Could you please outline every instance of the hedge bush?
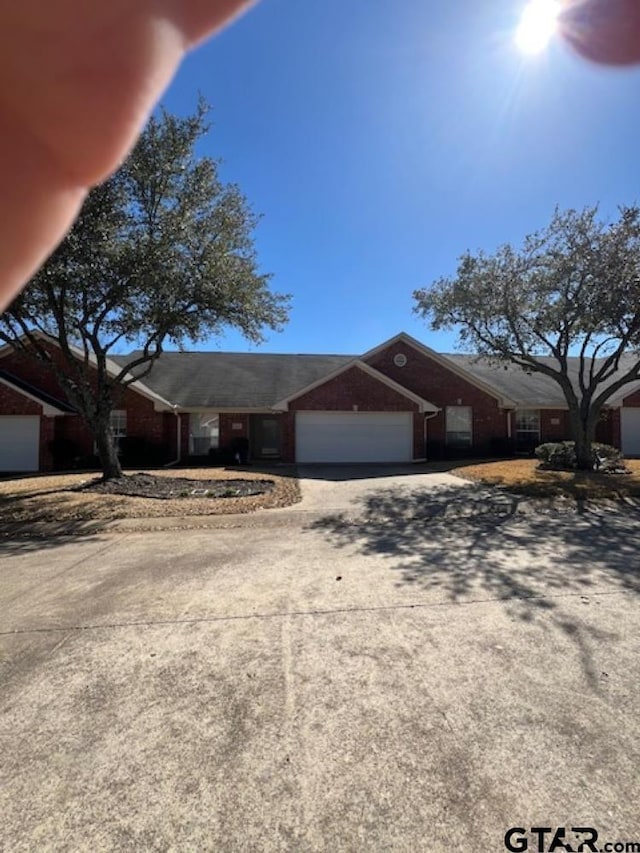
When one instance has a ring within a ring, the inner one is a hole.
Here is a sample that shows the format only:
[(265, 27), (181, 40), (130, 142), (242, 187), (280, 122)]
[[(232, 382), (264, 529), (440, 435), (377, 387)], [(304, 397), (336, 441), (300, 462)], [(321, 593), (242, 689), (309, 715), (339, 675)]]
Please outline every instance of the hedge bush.
[[(536, 456), (540, 461), (539, 467), (546, 470), (558, 470), (573, 471), (576, 467), (575, 441), (563, 441), (543, 444), (538, 446), (535, 451)], [(608, 471), (624, 471), (625, 469), (622, 453), (617, 449), (609, 445), (598, 443), (593, 443), (592, 448), (594, 459), (593, 470)]]

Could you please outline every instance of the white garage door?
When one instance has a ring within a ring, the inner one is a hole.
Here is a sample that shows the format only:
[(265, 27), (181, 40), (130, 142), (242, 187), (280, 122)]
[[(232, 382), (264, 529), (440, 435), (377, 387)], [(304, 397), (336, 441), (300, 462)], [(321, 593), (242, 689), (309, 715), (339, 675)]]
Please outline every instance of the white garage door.
[(0, 471), (37, 471), (39, 467), (39, 448), (40, 416), (0, 416)]
[(411, 413), (327, 412), (299, 412), (296, 417), (296, 460), (300, 462), (407, 462), (413, 459), (412, 434), (413, 417)]
[(622, 451), (625, 455), (640, 456), (640, 408), (623, 408), (621, 410), (621, 437)]

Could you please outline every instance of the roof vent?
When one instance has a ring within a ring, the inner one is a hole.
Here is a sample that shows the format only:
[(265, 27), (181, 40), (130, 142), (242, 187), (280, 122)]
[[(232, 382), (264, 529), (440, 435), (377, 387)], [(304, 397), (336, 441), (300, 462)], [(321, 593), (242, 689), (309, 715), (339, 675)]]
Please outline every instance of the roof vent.
[(405, 366), (407, 362), (407, 356), (402, 353), (397, 353), (393, 359), (394, 365), (400, 368)]

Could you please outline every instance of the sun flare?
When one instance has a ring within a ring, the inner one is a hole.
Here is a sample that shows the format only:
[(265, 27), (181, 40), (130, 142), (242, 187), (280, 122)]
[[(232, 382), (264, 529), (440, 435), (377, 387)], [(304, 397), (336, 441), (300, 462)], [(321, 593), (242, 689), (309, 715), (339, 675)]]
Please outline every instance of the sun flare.
[(556, 31), (558, 18), (560, 11), (560, 0), (532, 0), (524, 9), (515, 37), (516, 46), (525, 54), (535, 54), (543, 51)]

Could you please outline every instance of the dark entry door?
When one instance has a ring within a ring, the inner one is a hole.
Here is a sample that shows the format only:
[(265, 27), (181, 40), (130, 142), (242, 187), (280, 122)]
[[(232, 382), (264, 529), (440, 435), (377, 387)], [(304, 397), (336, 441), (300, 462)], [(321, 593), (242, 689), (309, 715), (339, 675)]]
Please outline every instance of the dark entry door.
[(280, 421), (277, 416), (267, 415), (252, 415), (250, 423), (250, 450), (252, 458), (264, 460), (281, 458), (281, 436)]

